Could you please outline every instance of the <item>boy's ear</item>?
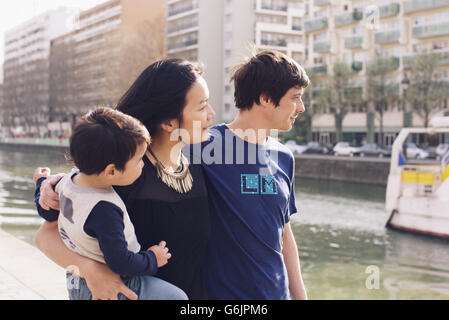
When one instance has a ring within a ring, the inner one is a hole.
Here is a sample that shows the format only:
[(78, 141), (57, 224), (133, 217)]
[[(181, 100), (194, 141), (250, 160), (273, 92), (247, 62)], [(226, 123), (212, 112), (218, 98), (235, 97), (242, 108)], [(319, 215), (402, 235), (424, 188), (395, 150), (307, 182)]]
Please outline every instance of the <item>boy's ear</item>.
[(108, 164), (104, 170), (103, 169), (103, 174), (107, 177), (111, 177), (115, 175), (117, 170), (114, 164), (109, 164), (109, 166)]

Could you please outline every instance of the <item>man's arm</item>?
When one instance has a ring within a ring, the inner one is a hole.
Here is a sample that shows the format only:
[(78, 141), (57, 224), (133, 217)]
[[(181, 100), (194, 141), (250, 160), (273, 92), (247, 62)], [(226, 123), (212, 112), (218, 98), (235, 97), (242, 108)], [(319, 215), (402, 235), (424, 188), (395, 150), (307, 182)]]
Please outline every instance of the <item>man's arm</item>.
[(286, 223), (284, 228), (283, 245), (282, 252), (287, 271), (288, 276), (289, 280), (289, 286), (291, 298), (295, 300), (307, 300), (307, 295), (306, 291), (301, 274), (299, 257), (295, 239), (293, 233), (291, 229), (290, 223)]
[(79, 272), (79, 276), (85, 278), (88, 286), (92, 293), (92, 299), (100, 299), (104, 300), (113, 299), (117, 299), (118, 293), (122, 293), (131, 300), (137, 299), (137, 295), (128, 288), (121, 280), (120, 276), (114, 273), (105, 265), (80, 255), (68, 249), (62, 240), (59, 234), (57, 222), (45, 222), (38, 231), (35, 237), (36, 246), (50, 259), (63, 268), (68, 270), (75, 274)]

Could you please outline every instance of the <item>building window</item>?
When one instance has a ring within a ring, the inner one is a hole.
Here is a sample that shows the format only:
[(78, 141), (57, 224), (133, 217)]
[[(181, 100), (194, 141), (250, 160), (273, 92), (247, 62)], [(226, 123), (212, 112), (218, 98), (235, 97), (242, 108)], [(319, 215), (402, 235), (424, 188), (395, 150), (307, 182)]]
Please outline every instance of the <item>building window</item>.
[(326, 62), (326, 61), (325, 57), (317, 57), (315, 58), (314, 59), (314, 64), (318, 65), (323, 64), (327, 63)]
[(426, 43), (420, 43), (422, 44), (417, 44), (413, 45), (413, 52), (416, 53), (424, 53), (428, 51), (428, 44)]
[(422, 15), (424, 16), (419, 16), (415, 18), (414, 24), (416, 25), (427, 24), (429, 19), (427, 15)]
[(433, 44), (433, 50), (440, 50), (447, 49), (449, 47), (448, 45), (448, 41), (446, 40), (442, 41), (434, 41)]

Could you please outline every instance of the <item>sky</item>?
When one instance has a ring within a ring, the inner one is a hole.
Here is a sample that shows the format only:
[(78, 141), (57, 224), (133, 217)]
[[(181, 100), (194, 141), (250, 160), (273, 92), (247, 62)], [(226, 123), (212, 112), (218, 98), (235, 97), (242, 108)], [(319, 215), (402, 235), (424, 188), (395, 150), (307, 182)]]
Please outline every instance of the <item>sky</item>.
[(39, 14), (51, 9), (54, 9), (60, 6), (64, 6), (83, 9), (83, 10), (91, 8), (100, 3), (106, 2), (106, 0), (18, 0), (8, 1), (0, 0), (0, 65), (2, 65), (4, 60), (4, 33), (8, 30), (30, 19)]

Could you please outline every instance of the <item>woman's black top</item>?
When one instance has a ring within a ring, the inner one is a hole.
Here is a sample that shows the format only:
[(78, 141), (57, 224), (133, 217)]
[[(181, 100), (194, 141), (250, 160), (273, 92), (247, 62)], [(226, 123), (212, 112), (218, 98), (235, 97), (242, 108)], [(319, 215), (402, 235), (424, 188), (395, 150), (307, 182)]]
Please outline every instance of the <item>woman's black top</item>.
[(208, 299), (204, 284), (203, 267), (210, 232), (208, 198), (202, 169), (200, 165), (190, 164), (189, 168), (193, 179), (193, 187), (188, 193), (180, 194), (163, 183), (157, 176), (156, 169), (146, 156), (144, 156), (144, 165), (141, 176), (134, 184), (124, 187), (114, 187), (116, 191), (121, 197), (126, 205), (129, 216), (134, 226), (136, 235), (142, 250), (146, 250), (150, 247), (159, 244), (161, 240), (166, 242), (172, 256), (166, 265), (159, 268), (155, 276), (173, 284), (184, 290), (190, 299)]

